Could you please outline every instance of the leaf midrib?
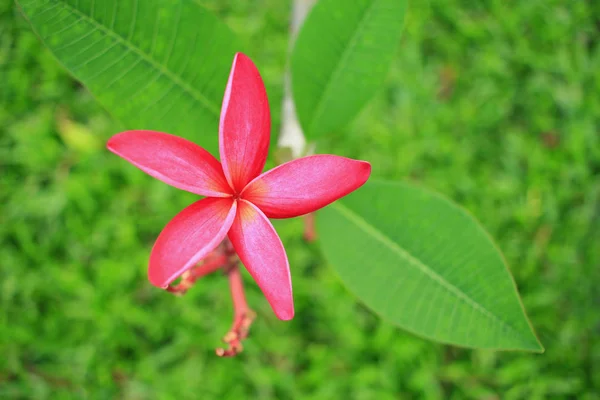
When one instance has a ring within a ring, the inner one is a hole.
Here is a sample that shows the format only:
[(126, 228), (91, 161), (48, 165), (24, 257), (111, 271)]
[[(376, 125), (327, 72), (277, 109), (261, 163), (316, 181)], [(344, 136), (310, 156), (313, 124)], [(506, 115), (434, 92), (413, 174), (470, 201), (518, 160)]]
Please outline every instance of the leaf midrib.
[(484, 316), (507, 328), (519, 336), (524, 334), (510, 324), (488, 310), (465, 293), (439, 275), (420, 260), (407, 251), (366, 221), (366, 220), (346, 206), (339, 202), (335, 202), (332, 206), (336, 208), (352, 222), (358, 227), (370, 234), (376, 239), (395, 252), (406, 259), (409, 263), (434, 280), (441, 286), (459, 299), (463, 301), (479, 312)]
[(329, 96), (332, 84), (344, 68), (347, 59), (351, 53), (351, 50), (355, 47), (357, 39), (360, 35), (368, 18), (378, 0), (374, 0), (367, 8), (357, 25), (355, 32), (347, 43), (348, 44), (343, 51), (340, 60), (333, 69), (326, 84), (321, 96), (319, 98), (316, 109), (309, 126), (308, 132), (312, 133), (315, 125), (323, 112), (324, 102)]
[(69, 11), (85, 20), (99, 30), (118, 41), (145, 61), (156, 70), (168, 78), (197, 101), (212, 114), (219, 118), (219, 109), (218, 105), (214, 105), (213, 102), (200, 92), (186, 83), (166, 66), (156, 61), (148, 54), (143, 51), (132, 42), (128, 40), (116, 32), (111, 30), (100, 22), (67, 3), (63, 0), (58, 0), (63, 7)]

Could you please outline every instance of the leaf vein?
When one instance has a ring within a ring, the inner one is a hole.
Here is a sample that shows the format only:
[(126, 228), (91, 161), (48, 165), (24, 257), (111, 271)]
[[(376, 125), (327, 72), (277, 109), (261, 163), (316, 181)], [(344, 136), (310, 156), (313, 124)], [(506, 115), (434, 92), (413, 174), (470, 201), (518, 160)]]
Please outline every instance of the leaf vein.
[(65, 0), (59, 0), (66, 9), (70, 9), (72, 12), (81, 16), (98, 30), (122, 43), (125, 47), (130, 48), (132, 52), (136, 54), (149, 64), (162, 75), (166, 76), (180, 88), (189, 94), (213, 115), (219, 117), (219, 107), (216, 105), (204, 95), (186, 83), (172, 71), (153, 59), (130, 41), (117, 33), (108, 29), (104, 25), (65, 2)]
[(368, 7), (358, 24), (358, 27), (354, 34), (343, 51), (340, 61), (332, 71), (320, 98), (317, 103), (317, 106), (313, 115), (308, 131), (312, 132), (315, 126), (324, 110), (324, 106), (331, 90), (332, 84), (338, 76), (344, 69), (346, 62), (355, 46), (358, 39), (363, 30), (369, 15), (370, 15), (375, 7), (374, 6), (378, 0), (374, 0)]
[(377, 240), (394, 252), (398, 254), (416, 268), (427, 275), (453, 295), (467, 304), (474, 310), (498, 324), (507, 328), (514, 333), (520, 334), (521, 332), (505, 321), (482, 306), (458, 288), (449, 282), (407, 251), (394, 242), (388, 237), (376, 229), (360, 216), (339, 202), (334, 206), (352, 222), (358, 227), (372, 235)]

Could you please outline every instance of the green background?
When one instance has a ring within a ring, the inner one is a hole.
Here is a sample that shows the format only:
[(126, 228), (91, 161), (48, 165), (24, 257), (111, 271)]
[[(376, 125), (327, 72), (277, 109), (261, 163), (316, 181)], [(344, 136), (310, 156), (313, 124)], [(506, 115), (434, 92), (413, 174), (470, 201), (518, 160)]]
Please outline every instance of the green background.
[[(249, 302), (259, 314), (240, 358), (222, 360), (213, 355), (231, 321), (231, 307), (226, 280), (216, 274), (201, 281), (182, 299), (152, 288), (146, 279), (146, 263), (152, 243), (166, 222), (196, 197), (154, 180), (103, 149), (104, 140), (121, 129), (80, 85), (71, 79), (37, 40), (11, 0), (0, 0), (0, 398), (182, 399), (279, 398), (333, 399), (472, 398), (483, 399), (600, 398), (600, 57), (600, 5), (595, 1), (538, 0), (506, 1), (435, 0), (411, 3), (402, 43), (384, 87), (354, 122), (320, 142), (318, 150), (371, 161), (375, 177), (414, 181), (440, 191), (469, 209), (497, 240), (513, 272), (527, 311), (547, 352), (541, 355), (467, 350), (426, 342), (379, 320), (347, 292), (323, 258), (316, 243), (304, 243), (301, 219), (275, 222), (291, 261), (297, 317), (289, 323), (277, 321), (259, 290), (247, 276)], [(291, 3), (287, 1), (202, 1), (243, 37), (251, 56), (261, 70), (268, 89), (275, 132), (279, 129)], [(72, 133), (59, 122), (63, 113), (82, 126)]]

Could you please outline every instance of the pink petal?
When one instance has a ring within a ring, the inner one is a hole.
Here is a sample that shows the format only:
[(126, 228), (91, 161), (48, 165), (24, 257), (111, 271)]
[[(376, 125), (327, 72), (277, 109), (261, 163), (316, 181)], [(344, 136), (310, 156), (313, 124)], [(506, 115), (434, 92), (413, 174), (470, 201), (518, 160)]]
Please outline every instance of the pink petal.
[(256, 67), (248, 57), (241, 53), (237, 53), (234, 59), (223, 101), (221, 113), (219, 133), (220, 156), (225, 175), (232, 188), (239, 193), (248, 182), (260, 174), (265, 164), (269, 146), (270, 136), (270, 114), (267, 95), (263, 82)]
[(315, 155), (294, 160), (283, 164), (263, 174), (251, 182), (242, 193), (243, 198), (259, 207), (269, 218), (289, 218), (313, 212), (350, 193), (364, 184), (370, 176), (371, 170), (370, 163), (332, 155)]
[(221, 197), (230, 196), (232, 192), (227, 182), (220, 164), (211, 154), (199, 146), (185, 139), (169, 134), (151, 131), (136, 130), (123, 132), (113, 136), (108, 142), (107, 146), (109, 150), (123, 158), (148, 174), (172, 186), (197, 194), (205, 196)]
[(229, 237), (240, 259), (263, 292), (278, 318), (284, 320), (289, 320), (293, 318), (294, 314), (291, 280), (288, 259), (281, 241), (272, 225), (265, 215), (254, 205), (241, 199), (238, 203), (238, 212), (229, 233)]
[(193, 266), (217, 247), (226, 236), (236, 215), (237, 202), (231, 198), (205, 198), (192, 204), (179, 213), (168, 223), (160, 234), (153, 247), (150, 258), (148, 274), (150, 282), (154, 285), (165, 289), (169, 284), (184, 272)]

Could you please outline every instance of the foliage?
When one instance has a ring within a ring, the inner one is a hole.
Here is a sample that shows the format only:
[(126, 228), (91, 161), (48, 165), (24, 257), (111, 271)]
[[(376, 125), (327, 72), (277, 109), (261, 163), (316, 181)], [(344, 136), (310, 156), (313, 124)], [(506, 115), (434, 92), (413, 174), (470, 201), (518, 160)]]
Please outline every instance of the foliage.
[(318, 139), (321, 135), (346, 126), (382, 86), (400, 41), (407, 4), (405, 0), (360, 0), (349, 2), (342, 0), (321, 0), (315, 4), (302, 26), (291, 55), (292, 86), (296, 111), (304, 131), (309, 139)]
[[(595, 21), (600, 15), (594, 2), (529, 1), (516, 3), (451, 1), (413, 2), (404, 42), (383, 90), (351, 126), (321, 144), (323, 151), (370, 160), (379, 177), (416, 180), (465, 205), (497, 239), (509, 263), (532, 321), (548, 351), (542, 355), (472, 351), (436, 345), (407, 334), (373, 316), (345, 291), (314, 245), (302, 243), (300, 220), (276, 224), (290, 255), (298, 317), (289, 324), (277, 323), (257, 288), (252, 286), (248, 297), (260, 314), (242, 358), (216, 363), (210, 347), (228, 327), (229, 301), (224, 280), (209, 278), (180, 300), (151, 289), (144, 279), (148, 251), (161, 226), (193, 198), (127, 168), (96, 145), (73, 145), (61, 129), (59, 114), (71, 119), (104, 140), (117, 129), (88, 93), (75, 83), (41, 46), (10, 0), (0, 0), (0, 161), (0, 203), (2, 207), (0, 230), (0, 397), (5, 398), (254, 398), (477, 398), (598, 398), (600, 358), (598, 302), (600, 186), (600, 147), (598, 143), (600, 46)], [(248, 45), (263, 68), (277, 129), (288, 26), (289, 3), (268, 0), (260, 7), (234, 0), (208, 4), (237, 32), (248, 37)]]
[(494, 349), (519, 349), (533, 351), (544, 351), (529, 325), (512, 279), (501, 255), (487, 234), (473, 218), (454, 204), (436, 194), (412, 185), (370, 180), (361, 190), (342, 199), (319, 213), (319, 232), (326, 258), (336, 268), (342, 280), (356, 296), (378, 314), (406, 329), (428, 338), (448, 343), (471, 347)]

